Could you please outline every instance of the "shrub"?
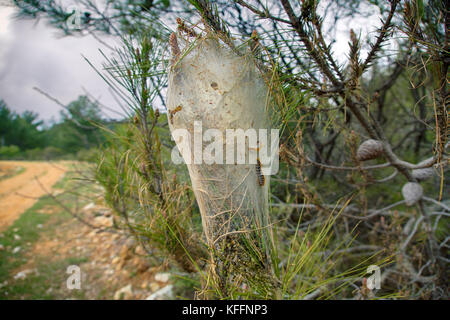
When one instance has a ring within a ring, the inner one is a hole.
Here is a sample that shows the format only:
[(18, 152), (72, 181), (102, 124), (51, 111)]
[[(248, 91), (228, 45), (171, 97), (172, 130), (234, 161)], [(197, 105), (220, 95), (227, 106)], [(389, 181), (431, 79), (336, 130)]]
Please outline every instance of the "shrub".
[(11, 159), (18, 155), (20, 152), (20, 148), (14, 145), (9, 145), (11, 146), (4, 146), (0, 147), (0, 159)]

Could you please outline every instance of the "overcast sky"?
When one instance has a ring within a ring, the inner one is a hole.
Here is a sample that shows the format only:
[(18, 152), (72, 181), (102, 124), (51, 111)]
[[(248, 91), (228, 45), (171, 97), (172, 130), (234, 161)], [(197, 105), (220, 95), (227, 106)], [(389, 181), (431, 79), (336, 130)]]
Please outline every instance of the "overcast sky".
[[(29, 110), (39, 113), (41, 119), (50, 120), (53, 116), (54, 120), (59, 120), (59, 113), (62, 108), (32, 88), (37, 87), (66, 104), (74, 100), (80, 95), (84, 94), (83, 87), (104, 104), (119, 111), (120, 109), (112, 97), (105, 83), (88, 64), (81, 55), (86, 56), (97, 68), (101, 69), (101, 64), (104, 60), (98, 49), (108, 52), (107, 48), (91, 36), (79, 37), (62, 37), (56, 29), (49, 26), (43, 21), (18, 19), (14, 17), (15, 9), (11, 7), (0, 7), (0, 99), (4, 100), (9, 108), (19, 113)], [(105, 114), (109, 117), (118, 117), (114, 114), (105, 110)]]

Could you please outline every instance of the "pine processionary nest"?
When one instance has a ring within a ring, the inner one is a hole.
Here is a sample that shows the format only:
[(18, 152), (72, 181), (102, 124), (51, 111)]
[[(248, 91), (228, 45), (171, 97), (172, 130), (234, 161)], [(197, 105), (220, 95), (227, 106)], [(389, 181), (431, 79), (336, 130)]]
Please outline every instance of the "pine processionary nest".
[[(263, 176), (259, 163), (211, 163), (207, 157), (200, 163), (196, 163), (193, 154), (198, 150), (202, 155), (212, 153), (213, 157), (222, 151), (225, 159), (226, 149), (230, 145), (225, 142), (227, 129), (268, 129), (268, 87), (251, 54), (239, 54), (222, 44), (212, 35), (201, 38), (194, 43), (186, 43), (184, 50), (180, 50), (173, 33), (171, 40), (173, 58), (169, 76), (169, 84), (167, 98), (170, 130), (188, 168), (195, 196), (201, 212), (204, 231), (209, 245), (213, 248), (225, 248), (229, 239), (235, 235), (253, 237), (256, 231), (265, 241), (269, 241), (268, 196), (269, 176)], [(195, 150), (194, 138), (197, 133), (194, 123), (201, 123), (202, 132), (215, 128), (215, 133), (223, 137), (223, 150), (211, 150), (206, 143), (192, 153), (186, 152), (186, 145)], [(178, 129), (187, 130), (190, 135), (186, 142), (175, 134)], [(245, 148), (245, 159), (249, 159), (252, 148)]]

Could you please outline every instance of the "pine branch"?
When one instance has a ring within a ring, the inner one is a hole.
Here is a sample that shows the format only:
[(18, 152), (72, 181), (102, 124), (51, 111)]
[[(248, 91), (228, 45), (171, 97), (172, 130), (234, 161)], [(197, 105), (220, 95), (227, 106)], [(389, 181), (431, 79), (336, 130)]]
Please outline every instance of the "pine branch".
[(392, 29), (393, 25), (392, 24), (392, 19), (394, 15), (395, 11), (400, 0), (390, 0), (391, 6), (389, 14), (387, 18), (380, 29), (375, 44), (371, 45), (371, 50), (365, 60), (361, 67), (361, 74), (372, 64), (381, 48), (383, 44), (388, 38), (389, 33)]

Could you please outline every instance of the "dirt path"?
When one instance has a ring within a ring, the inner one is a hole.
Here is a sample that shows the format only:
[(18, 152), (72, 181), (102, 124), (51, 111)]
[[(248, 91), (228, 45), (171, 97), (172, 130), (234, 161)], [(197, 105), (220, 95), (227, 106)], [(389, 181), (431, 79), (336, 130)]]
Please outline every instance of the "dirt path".
[[(120, 230), (113, 227), (116, 221), (113, 211), (107, 207), (104, 198), (104, 190), (98, 183), (78, 180), (80, 172), (88, 172), (93, 168), (87, 163), (59, 162), (55, 164), (43, 162), (0, 162), (0, 299), (152, 299), (150, 300), (173, 298), (179, 295), (192, 299), (194, 295), (194, 287), (185, 289), (182, 284), (176, 284), (165, 262), (145, 249), (125, 230)], [(81, 222), (51, 199), (45, 198), (35, 199), (46, 194), (35, 178), (69, 208), (76, 208), (77, 215), (97, 228), (93, 228)], [(78, 267), (80, 278), (80, 288), (76, 290), (68, 287), (68, 267)], [(56, 190), (52, 186), (65, 172), (67, 179), (63, 179)], [(19, 216), (23, 217), (14, 226), (8, 228)], [(77, 189), (76, 193), (68, 192)], [(36, 202), (36, 206), (28, 210)], [(25, 169), (17, 170), (18, 166)]]
[(34, 204), (39, 197), (43, 196), (46, 192), (42, 187), (49, 191), (54, 184), (63, 176), (67, 169), (62, 163), (34, 162), (12, 161), (0, 161), (0, 169), (7, 170), (11, 170), (11, 167), (22, 167), (26, 170), (5, 180), (0, 180), (0, 231), (2, 231), (14, 222), (23, 212)]

